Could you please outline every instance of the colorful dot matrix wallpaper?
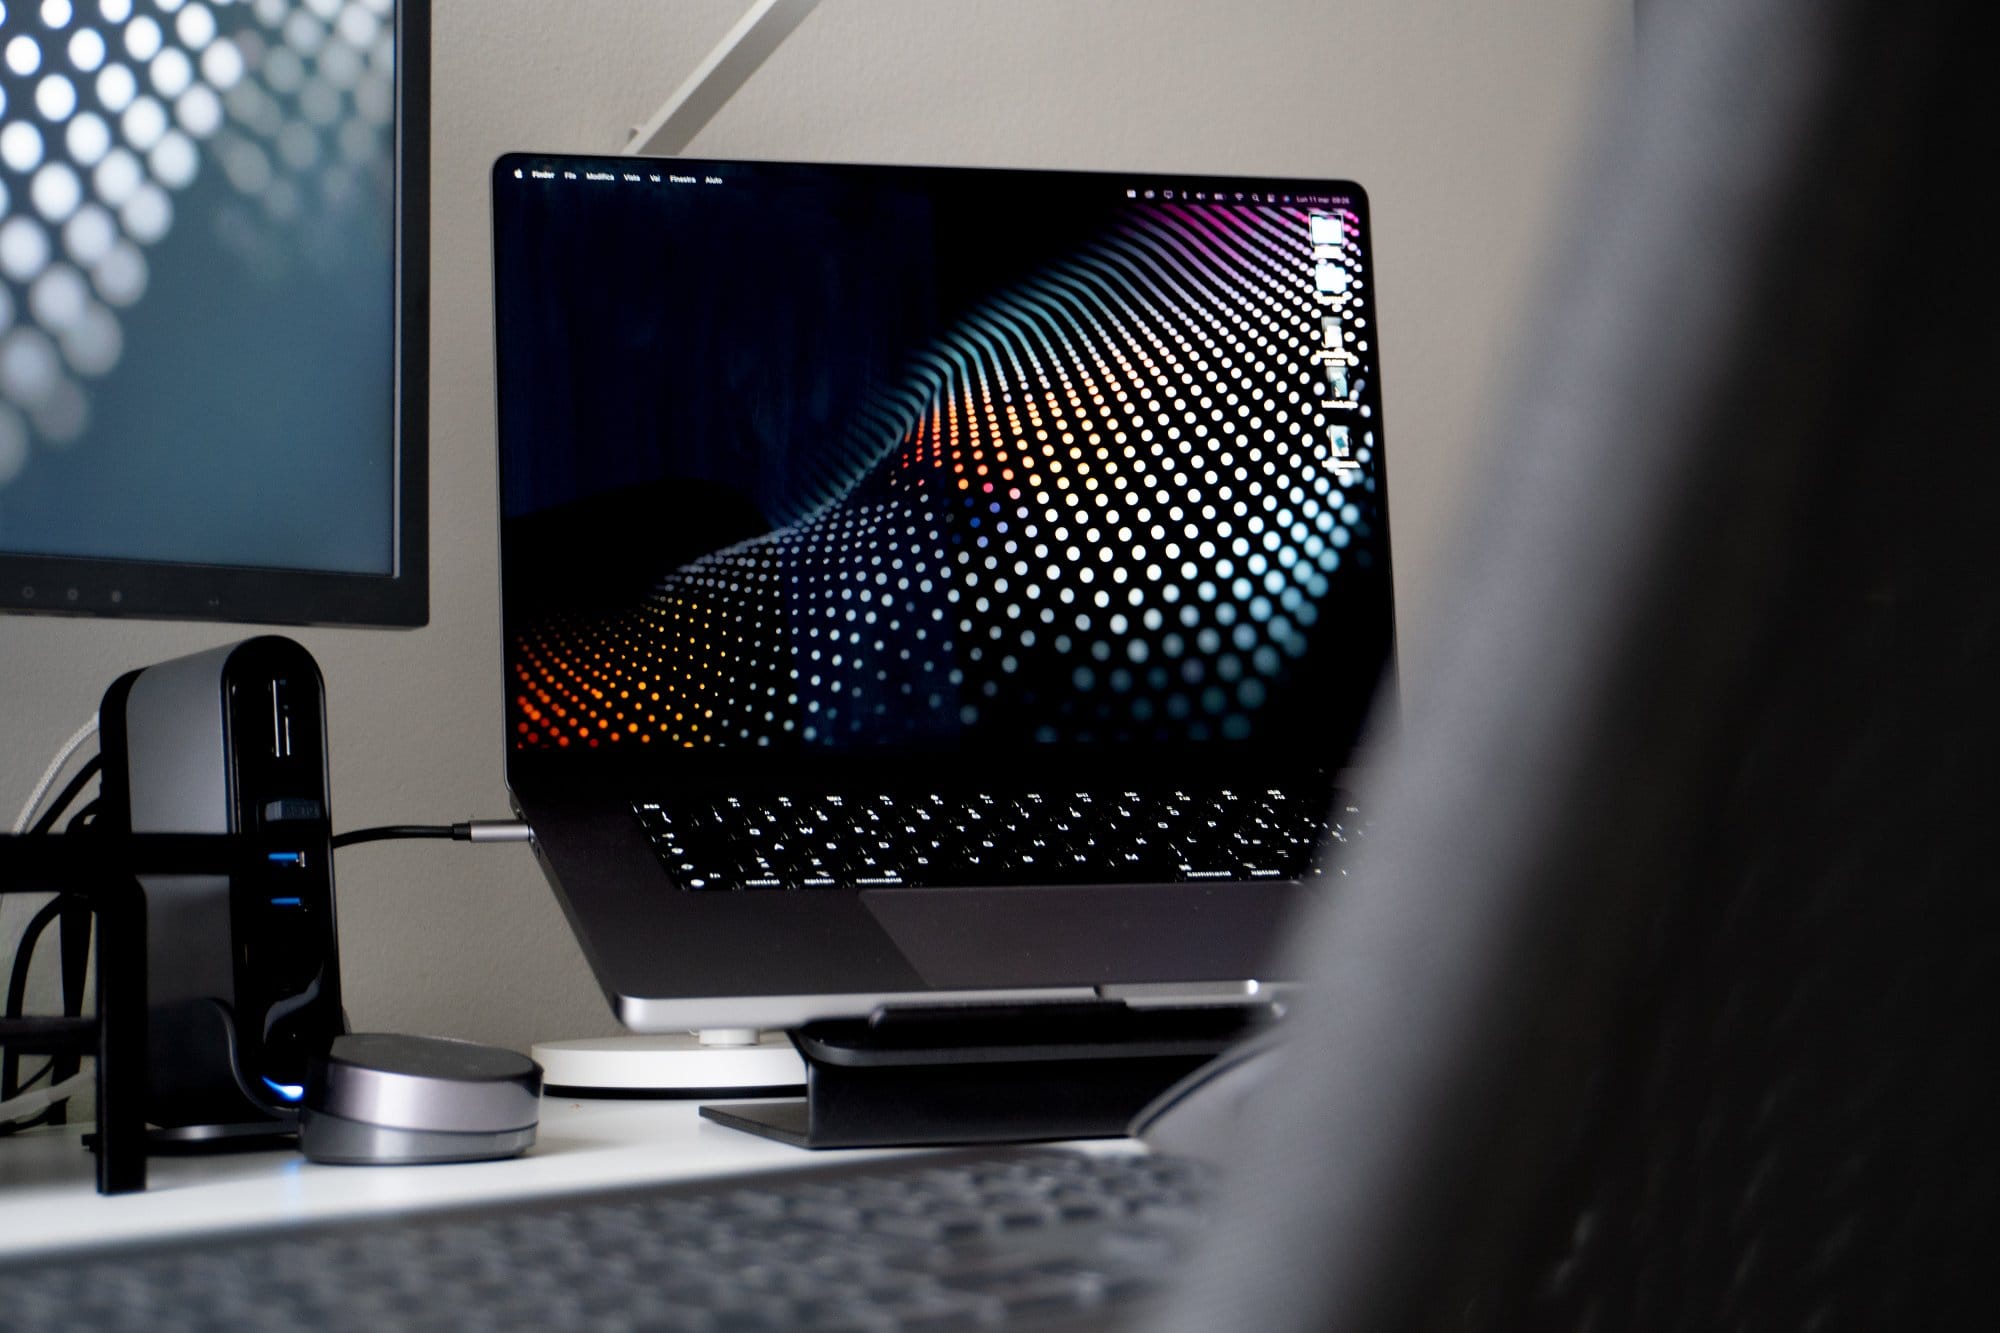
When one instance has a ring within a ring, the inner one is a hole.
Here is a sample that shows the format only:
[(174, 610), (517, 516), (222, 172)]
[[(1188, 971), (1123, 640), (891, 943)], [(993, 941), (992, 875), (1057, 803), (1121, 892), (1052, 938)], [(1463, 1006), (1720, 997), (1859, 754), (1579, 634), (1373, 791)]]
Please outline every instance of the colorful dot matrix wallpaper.
[(1034, 173), (687, 163), (512, 159), (496, 171), (504, 553), (510, 742), (519, 751), (812, 751), (1021, 755), (1151, 746), (1223, 754), (1298, 753), (1333, 767), (1352, 744), (1393, 643), (1366, 202), (1353, 186)]

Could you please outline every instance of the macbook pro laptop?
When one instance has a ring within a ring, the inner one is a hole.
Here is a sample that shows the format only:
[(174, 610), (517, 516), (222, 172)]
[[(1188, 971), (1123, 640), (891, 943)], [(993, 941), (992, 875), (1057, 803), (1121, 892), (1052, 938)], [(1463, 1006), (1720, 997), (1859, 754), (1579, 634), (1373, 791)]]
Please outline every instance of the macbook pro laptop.
[(636, 1030), (788, 1026), (892, 1004), (1005, 999), (1219, 1000), (1259, 994), (1301, 897), (1338, 890), (1333, 845), (1357, 832), (1340, 783), (1394, 644), (1368, 203), (1352, 182), (512, 155), (493, 174), (508, 783), (554, 886), (618, 1017)]

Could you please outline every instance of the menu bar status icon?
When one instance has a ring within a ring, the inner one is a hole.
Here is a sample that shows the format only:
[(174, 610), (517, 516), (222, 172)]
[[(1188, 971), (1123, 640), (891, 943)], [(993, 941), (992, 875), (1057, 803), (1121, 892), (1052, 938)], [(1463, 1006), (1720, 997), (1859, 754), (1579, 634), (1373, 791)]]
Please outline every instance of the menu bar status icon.
[(1164, 200), (1205, 203), (1231, 203), (1289, 207), (1311, 210), (1310, 216), (1318, 226), (1337, 225), (1328, 216), (1329, 211), (1336, 217), (1342, 216), (1350, 201), (1344, 195), (1319, 193), (1289, 193), (1265, 191), (1178, 189), (1135, 187), (1122, 187), (1125, 199)]

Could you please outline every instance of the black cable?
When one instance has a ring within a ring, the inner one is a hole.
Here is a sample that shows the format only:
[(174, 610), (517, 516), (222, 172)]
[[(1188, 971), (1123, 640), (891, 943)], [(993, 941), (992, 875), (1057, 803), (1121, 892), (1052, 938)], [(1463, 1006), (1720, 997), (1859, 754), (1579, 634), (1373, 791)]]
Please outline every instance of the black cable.
[[(94, 917), (90, 905), (79, 896), (60, 912), (58, 924), (62, 1014), (71, 1017), (81, 1016), (83, 1011)], [(100, 799), (93, 799), (78, 810), (65, 825), (65, 836), (87, 836), (100, 808)], [(79, 1054), (65, 1054), (54, 1057), (49, 1066), (52, 1082), (61, 1082), (78, 1073), (82, 1062)], [(66, 1123), (66, 1105), (51, 1107), (50, 1122), (56, 1124)]]
[(21, 1082), (16, 1094), (25, 1093), (33, 1089), (34, 1085), (50, 1074), (53, 1068), (53, 1060), (46, 1063), (37, 1071)]
[(61, 790), (48, 808), (29, 830), (30, 834), (42, 834), (50, 831), (71, 802), (76, 798), (90, 781), (97, 776), (102, 767), (102, 755), (93, 755), (77, 772)]
[[(25, 1120), (17, 1121), (0, 1121), (0, 1136), (4, 1136), (49, 1123), (59, 1123), (58, 1108), (64, 1104), (60, 1103), (46, 1108)], [(50, 1075), (55, 1066), (54, 1060), (50, 1060), (32, 1075), (21, 1083), (17, 1093), (24, 1093), (30, 1090), (44, 1077)]]
[(335, 849), (362, 843), (396, 839), (452, 839), (462, 837), (453, 826), (437, 825), (389, 825), (358, 829), (335, 835), (330, 842)]
[[(5, 1013), (8, 1018), (21, 1018), (25, 1005), (25, 994), (35, 949), (50, 923), (61, 917), (64, 924), (64, 1013), (80, 1013), (83, 979), (80, 972), (72, 974), (72, 961), (79, 947), (87, 950), (88, 906), (71, 895), (58, 895), (37, 911), (18, 940), (7, 987)], [(69, 780), (29, 831), (30, 835), (48, 834), (68, 807), (102, 769), (102, 754), (93, 755)], [(0, 1055), (0, 1100), (11, 1099), (27, 1086), (20, 1081), (20, 1052), (10, 1049)], [(95, 797), (76, 812), (65, 832), (88, 826), (101, 804)], [(27, 1122), (15, 1124), (7, 1132), (60, 1119), (59, 1109), (52, 1107)], [(56, 1061), (52, 1061), (40, 1073), (53, 1071)]]
[[(21, 1017), (25, 1006), (25, 995), (35, 950), (41, 936), (47, 928), (69, 905), (70, 895), (59, 895), (42, 906), (24, 929), (18, 943), (7, 986), (5, 1015), (10, 1019)], [(10, 1048), (0, 1060), (0, 1100), (10, 1099), (19, 1092), (19, 1052)]]
[(360, 843), (396, 839), (447, 839), (477, 843), (486, 842), (529, 841), (532, 836), (529, 826), (518, 821), (474, 820), (450, 825), (392, 825), (359, 829), (336, 835), (330, 841), (335, 849)]

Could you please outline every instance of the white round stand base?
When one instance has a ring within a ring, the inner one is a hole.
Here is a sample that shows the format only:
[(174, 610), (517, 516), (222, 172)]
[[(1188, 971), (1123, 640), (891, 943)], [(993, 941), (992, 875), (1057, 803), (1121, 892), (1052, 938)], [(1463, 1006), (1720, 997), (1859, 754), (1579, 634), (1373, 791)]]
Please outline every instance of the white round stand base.
[(761, 1033), (755, 1040), (722, 1044), (702, 1041), (696, 1034), (632, 1035), (535, 1043), (530, 1054), (544, 1069), (544, 1092), (558, 1097), (690, 1099), (804, 1095), (804, 1064), (788, 1038), (781, 1033)]

